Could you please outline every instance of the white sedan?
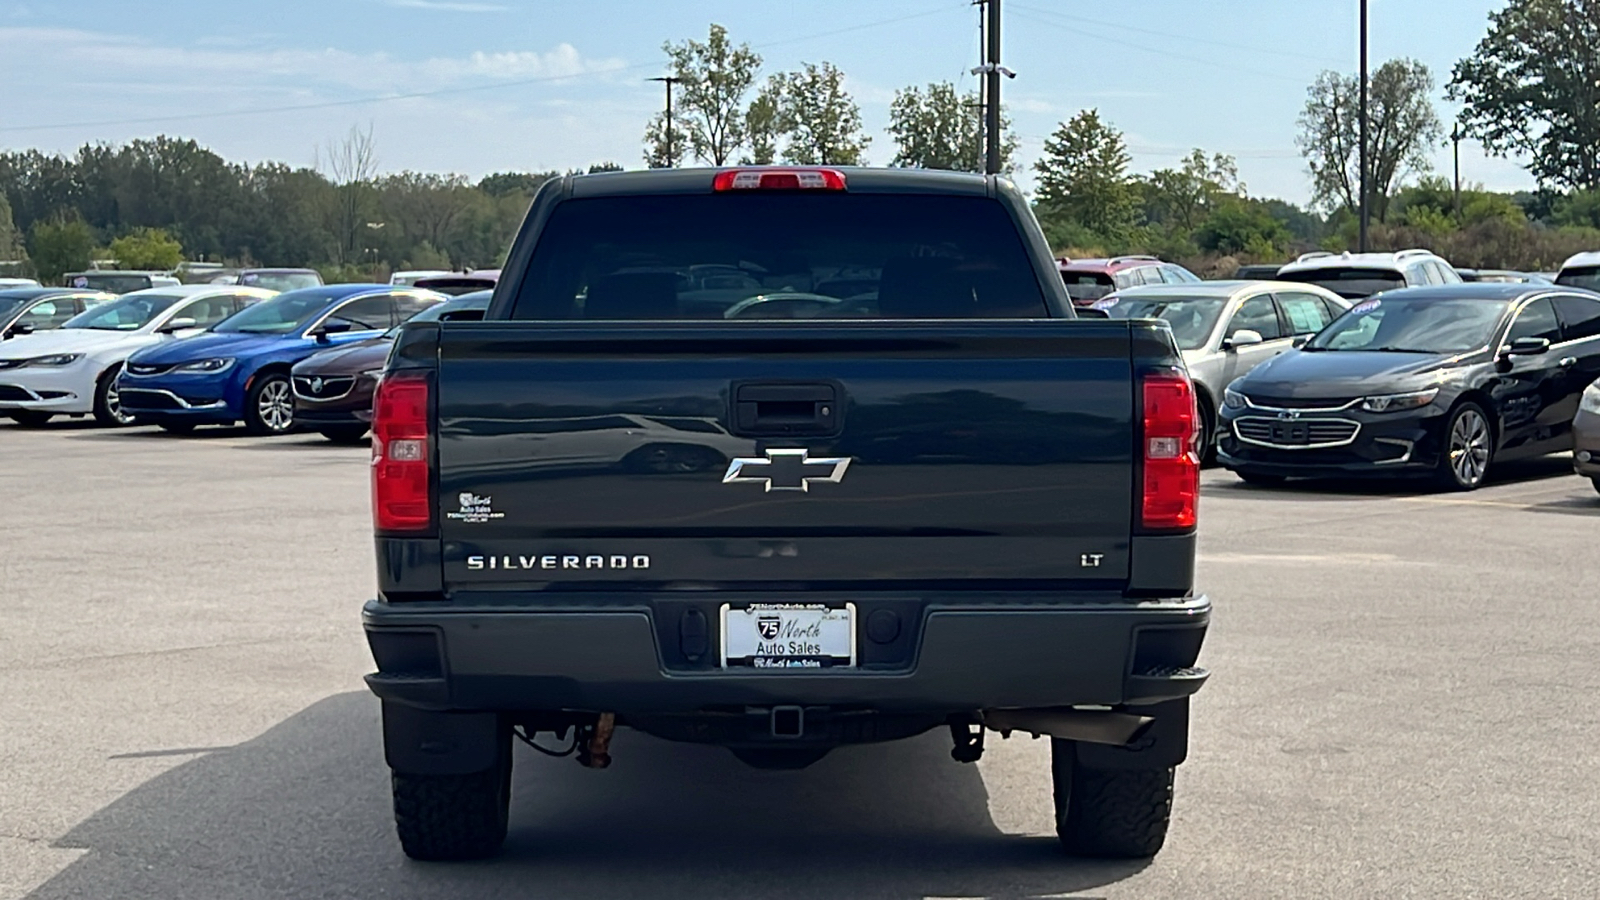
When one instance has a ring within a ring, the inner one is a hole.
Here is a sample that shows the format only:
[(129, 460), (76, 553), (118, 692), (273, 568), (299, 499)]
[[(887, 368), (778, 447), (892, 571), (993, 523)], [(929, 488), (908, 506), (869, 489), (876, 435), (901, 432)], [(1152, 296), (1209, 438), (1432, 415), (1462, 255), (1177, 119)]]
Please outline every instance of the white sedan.
[(77, 417), (90, 414), (102, 425), (128, 425), (134, 420), (120, 409), (115, 378), (128, 356), (145, 347), (198, 334), (252, 304), (273, 296), (274, 291), (233, 285), (188, 285), (140, 290), (99, 305), (67, 321), (59, 329), (17, 337), (0, 345), (0, 413), (25, 426), (38, 426), (61, 414)]

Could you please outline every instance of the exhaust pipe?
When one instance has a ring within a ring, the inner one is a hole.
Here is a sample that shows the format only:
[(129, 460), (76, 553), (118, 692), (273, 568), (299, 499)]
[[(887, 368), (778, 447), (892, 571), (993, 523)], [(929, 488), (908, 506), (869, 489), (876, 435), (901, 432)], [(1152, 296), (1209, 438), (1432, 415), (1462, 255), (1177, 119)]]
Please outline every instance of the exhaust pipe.
[(1104, 710), (1082, 710), (1065, 707), (1041, 709), (988, 710), (981, 713), (983, 725), (1007, 737), (1014, 731), (1090, 743), (1125, 746), (1141, 737), (1155, 720), (1151, 717)]

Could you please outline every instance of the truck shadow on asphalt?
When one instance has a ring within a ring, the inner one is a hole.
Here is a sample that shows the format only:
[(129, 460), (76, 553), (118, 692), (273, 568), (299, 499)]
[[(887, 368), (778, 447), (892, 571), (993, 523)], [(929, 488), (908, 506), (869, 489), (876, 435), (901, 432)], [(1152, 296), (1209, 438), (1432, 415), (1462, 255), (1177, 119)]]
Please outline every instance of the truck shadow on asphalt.
[[(421, 864), (404, 859), (393, 835), (375, 701), (361, 692), (324, 699), (244, 745), (208, 752), (143, 784), (75, 828), (56, 844), (86, 853), (30, 895), (33, 900), (90, 896), (98, 898), (405, 897), (411, 898), (604, 897), (922, 898), (928, 896), (1019, 898), (1081, 891), (1123, 880), (1145, 864), (1080, 861), (1063, 856), (1053, 838), (1007, 836), (994, 827), (979, 770), (952, 762), (942, 732), (907, 742), (839, 751), (804, 772), (764, 772), (746, 768), (721, 749), (664, 743), (627, 730), (618, 734), (612, 768), (596, 772), (519, 747), (510, 835), (505, 853), (494, 861), (455, 865)], [(1047, 774), (1039, 772), (1040, 791), (1048, 791)]]

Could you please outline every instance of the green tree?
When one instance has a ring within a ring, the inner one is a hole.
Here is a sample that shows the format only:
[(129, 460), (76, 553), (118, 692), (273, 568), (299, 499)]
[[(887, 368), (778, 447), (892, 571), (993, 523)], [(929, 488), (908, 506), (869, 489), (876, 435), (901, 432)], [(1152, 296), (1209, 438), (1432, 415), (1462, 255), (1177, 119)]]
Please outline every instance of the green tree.
[(1127, 170), (1131, 160), (1122, 133), (1102, 121), (1096, 109), (1082, 111), (1070, 121), (1062, 123), (1045, 143), (1043, 157), (1036, 162), (1038, 205), (1042, 216), (1064, 226), (1075, 225), (1102, 239), (1114, 242), (1126, 239), (1135, 224), (1137, 196)]
[(14, 223), (11, 206), (5, 194), (0, 191), (0, 263), (20, 260), (23, 255), (22, 238)]
[(747, 142), (750, 152), (741, 162), (745, 165), (770, 165), (776, 162), (782, 129), (782, 97), (786, 79), (781, 75), (775, 75), (768, 80), (751, 104), (745, 115)]
[(662, 112), (656, 115), (647, 126), (644, 138), (645, 148), (644, 161), (649, 168), (671, 168), (681, 166), (689, 153), (689, 141), (683, 130), (682, 125), (675, 116), (669, 133), (666, 113)]
[[(1399, 59), (1384, 63), (1371, 77), (1369, 102), (1370, 198), (1374, 218), (1385, 220), (1390, 196), (1410, 173), (1429, 170), (1429, 152), (1442, 139), (1443, 129), (1432, 102), (1433, 78), (1427, 66), (1415, 60)], [(1314, 202), (1325, 208), (1359, 209), (1360, 174), (1359, 161), (1359, 78), (1325, 70), (1308, 90), (1308, 99), (1300, 118), (1297, 142), (1312, 171)]]
[(54, 282), (67, 272), (85, 269), (89, 266), (96, 243), (94, 232), (80, 217), (72, 216), (53, 221), (38, 220), (29, 231), (28, 250), (36, 270), (43, 281)]
[(183, 246), (162, 229), (136, 228), (131, 232), (112, 241), (109, 248), (111, 255), (121, 267), (131, 269), (169, 271), (177, 267), (183, 259)]
[[(924, 89), (913, 86), (896, 92), (890, 107), (890, 123), (886, 130), (896, 141), (897, 153), (890, 166), (980, 172), (984, 170), (983, 124), (979, 98), (976, 93), (959, 94), (951, 82), (931, 83)], [(1017, 138), (1006, 133), (1010, 126), (1009, 119), (1002, 117), (1002, 171), (1013, 171), (1012, 157), (1018, 146)]]
[(777, 123), (786, 138), (782, 156), (786, 163), (805, 165), (860, 165), (871, 138), (863, 132), (860, 109), (844, 86), (844, 73), (831, 63), (805, 63), (800, 71), (782, 77)]
[(614, 162), (608, 161), (603, 162), (590, 165), (587, 169), (587, 174), (592, 174), (624, 171), (624, 167)]
[(674, 76), (679, 79), (677, 125), (687, 137), (688, 145), (699, 159), (716, 166), (726, 165), (747, 139), (744, 100), (756, 79), (763, 59), (746, 44), (732, 45), (724, 25), (711, 24), (707, 43), (687, 40), (679, 44), (665, 44), (663, 48), (671, 61)]
[(365, 130), (353, 126), (345, 137), (318, 150), (319, 163), (326, 167), (328, 178), (334, 188), (332, 200), (326, 211), (327, 226), (335, 238), (335, 263), (346, 264), (361, 260), (371, 242), (372, 217), (377, 201), (373, 180), (377, 170), (375, 146), (370, 125)]
[(557, 172), (536, 173), (507, 172), (491, 174), (480, 180), (477, 186), (479, 190), (488, 195), (496, 198), (516, 194), (531, 198), (545, 182), (560, 176)]
[(1192, 232), (1224, 197), (1241, 195), (1244, 186), (1239, 182), (1237, 163), (1233, 157), (1220, 153), (1209, 157), (1198, 147), (1184, 158), (1179, 168), (1156, 170), (1145, 180), (1146, 216), (1153, 223)]
[(1199, 227), (1195, 235), (1196, 243), (1204, 250), (1227, 255), (1247, 254), (1258, 259), (1278, 259), (1286, 255), (1291, 236), (1287, 228), (1258, 203), (1235, 197), (1219, 204)]
[(1480, 141), (1489, 152), (1502, 156), (1523, 154), (1531, 158), (1530, 170), (1540, 182), (1575, 188), (1600, 188), (1600, 5), (1591, 0), (1511, 0), (1503, 9), (1490, 13), (1490, 28), (1471, 56), (1457, 63), (1446, 96), (1465, 106), (1460, 118), (1466, 134)]

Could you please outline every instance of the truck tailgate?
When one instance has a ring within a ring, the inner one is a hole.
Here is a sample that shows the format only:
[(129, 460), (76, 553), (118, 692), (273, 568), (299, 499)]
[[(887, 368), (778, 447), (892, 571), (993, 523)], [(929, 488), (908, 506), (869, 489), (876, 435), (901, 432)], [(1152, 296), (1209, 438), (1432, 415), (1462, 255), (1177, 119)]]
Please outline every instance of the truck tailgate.
[(440, 522), (446, 590), (821, 589), (832, 587), (1117, 587), (1128, 580), (1134, 494), (1134, 384), (1128, 323), (1072, 320), (984, 321), (881, 322), (446, 323), (440, 331), (437, 408)]

